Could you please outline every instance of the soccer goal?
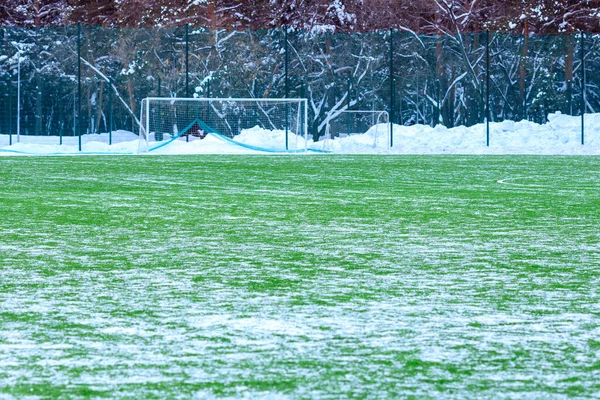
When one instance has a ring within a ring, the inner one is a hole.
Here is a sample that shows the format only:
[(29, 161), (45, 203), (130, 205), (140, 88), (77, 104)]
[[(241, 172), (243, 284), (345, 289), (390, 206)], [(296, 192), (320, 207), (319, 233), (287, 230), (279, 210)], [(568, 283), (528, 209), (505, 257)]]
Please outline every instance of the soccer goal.
[(330, 140), (342, 139), (354, 135), (363, 135), (364, 140), (372, 141), (373, 147), (390, 148), (390, 130), (389, 115), (387, 111), (373, 110), (338, 110), (330, 112), (327, 116), (327, 122), (325, 130), (325, 136), (326, 146), (331, 146)]
[(141, 108), (139, 140), (139, 152), (149, 152), (175, 141), (193, 142), (204, 140), (194, 145), (219, 146), (236, 146), (252, 150), (271, 152), (298, 152), (307, 150), (307, 99), (264, 99), (242, 98), (167, 98), (149, 97), (142, 101)]

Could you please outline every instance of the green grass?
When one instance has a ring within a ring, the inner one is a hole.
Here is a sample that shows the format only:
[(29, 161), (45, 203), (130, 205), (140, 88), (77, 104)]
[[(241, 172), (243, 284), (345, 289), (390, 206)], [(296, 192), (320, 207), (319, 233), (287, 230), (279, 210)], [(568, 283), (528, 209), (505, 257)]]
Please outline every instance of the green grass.
[(0, 397), (87, 397), (168, 398), (212, 397), (373, 398), (400, 397), (433, 398), (535, 398), (594, 397), (600, 390), (600, 157), (355, 156), (193, 156), (149, 157), (0, 157)]

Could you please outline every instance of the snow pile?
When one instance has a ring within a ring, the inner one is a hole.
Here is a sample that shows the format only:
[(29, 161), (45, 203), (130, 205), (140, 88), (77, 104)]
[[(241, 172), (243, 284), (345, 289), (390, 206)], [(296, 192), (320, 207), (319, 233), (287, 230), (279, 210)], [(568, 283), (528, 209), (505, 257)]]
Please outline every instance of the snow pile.
[(426, 125), (403, 126), (393, 125), (394, 146), (390, 150), (384, 145), (388, 126), (382, 124), (371, 128), (366, 134), (335, 139), (328, 142), (309, 143), (309, 147), (328, 149), (335, 153), (351, 154), (364, 153), (425, 154), (600, 154), (600, 114), (592, 114), (586, 115), (585, 145), (581, 146), (581, 118), (558, 114), (550, 114), (548, 123), (542, 125), (527, 121), (507, 121), (490, 124), (490, 145), (486, 147), (486, 124), (480, 124), (470, 127), (461, 126), (449, 129), (440, 125), (433, 128)]
[[(389, 126), (385, 124), (376, 125), (363, 134), (314, 142), (310, 140), (305, 144), (304, 138), (288, 131), (288, 149), (316, 149), (341, 154), (553, 154), (561, 155), (578, 154), (600, 155), (600, 114), (587, 114), (585, 118), (585, 144), (581, 145), (581, 118), (556, 113), (549, 115), (547, 123), (542, 125), (527, 121), (507, 121), (490, 124), (490, 145), (486, 147), (486, 128), (484, 123), (470, 127), (461, 126), (449, 129), (441, 125), (434, 128), (426, 125), (403, 126), (393, 125), (393, 147), (389, 148)], [(160, 142), (150, 142), (150, 148), (157, 148), (149, 154), (260, 154), (264, 150), (285, 152), (286, 134), (284, 130), (268, 130), (255, 127), (244, 130), (232, 139), (209, 135), (203, 139), (192, 137), (188, 139), (180, 138), (158, 149)], [(78, 154), (78, 137), (63, 137), (63, 145), (58, 145), (59, 138), (55, 136), (21, 136), (18, 144), (14, 134), (12, 147), (7, 135), (0, 135), (0, 155), (23, 154)], [(136, 154), (138, 149), (137, 134), (125, 131), (117, 131), (112, 134), (112, 144), (108, 145), (108, 134), (82, 136), (82, 154)]]
[[(397, 148), (389, 149), (390, 137), (390, 129), (389, 124), (379, 124), (372, 127), (364, 134), (347, 136), (348, 137), (336, 137), (330, 140), (326, 139), (318, 142), (309, 141), (308, 147), (323, 150), (329, 151), (333, 153), (354, 154), (391, 153), (397, 152)], [(394, 135), (401, 129), (408, 128), (400, 125), (394, 125)]]
[[(37, 136), (21, 135), (19, 139), (13, 133), (12, 138), (12, 146), (9, 145), (10, 139), (8, 135), (0, 135), (0, 155), (23, 154), (35, 154), (46, 155), (79, 153), (79, 138), (76, 136), (62, 136), (62, 146), (59, 137), (55, 136)], [(86, 135), (82, 135), (81, 139), (82, 147), (82, 153), (130, 154), (137, 151), (138, 145), (137, 135), (131, 132), (122, 130), (112, 132), (110, 139), (108, 133)], [(109, 139), (113, 144), (109, 145)]]
[(326, 142), (309, 143), (309, 147), (328, 149), (334, 153), (353, 154), (387, 153), (398, 154), (555, 154), (589, 154), (600, 155), (600, 114), (585, 114), (585, 145), (581, 145), (581, 118), (554, 113), (549, 115), (547, 123), (542, 125), (527, 121), (506, 121), (490, 124), (490, 145), (486, 147), (486, 124), (480, 124), (470, 127), (461, 126), (450, 129), (440, 125), (433, 128), (426, 125), (402, 126), (393, 124), (393, 147), (389, 150), (385, 145), (384, 139), (387, 126), (383, 124), (373, 127), (366, 134), (336, 139)]
[[(276, 150), (285, 151), (286, 147), (286, 134), (285, 130), (265, 130), (257, 126), (252, 128), (242, 130), (240, 134), (235, 136), (233, 141), (257, 147)], [(305, 141), (303, 137), (289, 130), (287, 134), (288, 149), (305, 149)]]

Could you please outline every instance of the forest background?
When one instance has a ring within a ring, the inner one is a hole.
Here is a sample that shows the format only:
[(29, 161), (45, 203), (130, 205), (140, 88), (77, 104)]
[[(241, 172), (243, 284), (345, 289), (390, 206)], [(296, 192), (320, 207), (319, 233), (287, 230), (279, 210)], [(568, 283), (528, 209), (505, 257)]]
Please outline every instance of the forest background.
[(80, 23), (108, 27), (164, 27), (187, 24), (212, 29), (254, 30), (287, 26), (308, 31), (360, 32), (393, 29), (409, 30), (425, 34), (450, 34), (489, 30), (502, 33), (525, 34), (550, 34), (580, 32), (600, 33), (600, 0), (364, 0), (12, 0), (1, 0), (0, 5), (0, 25), (35, 27), (65, 25)]

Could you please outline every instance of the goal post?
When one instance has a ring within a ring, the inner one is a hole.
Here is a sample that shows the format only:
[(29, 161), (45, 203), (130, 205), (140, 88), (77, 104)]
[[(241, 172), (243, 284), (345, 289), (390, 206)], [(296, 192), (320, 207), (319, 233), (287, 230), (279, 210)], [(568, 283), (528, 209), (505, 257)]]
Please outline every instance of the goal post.
[(390, 148), (391, 142), (391, 129), (388, 112), (381, 110), (338, 110), (327, 113), (327, 122), (325, 128), (325, 139), (327, 146), (330, 140), (340, 139), (356, 135), (368, 135), (373, 141), (373, 147)]
[(253, 150), (271, 152), (295, 152), (306, 151), (308, 140), (307, 99), (225, 98), (177, 98), (149, 97), (142, 100), (140, 114), (139, 153), (149, 152), (178, 140), (188, 142), (202, 140), (209, 137), (207, 141), (193, 144), (202, 145), (219, 141), (228, 146), (237, 146)]

